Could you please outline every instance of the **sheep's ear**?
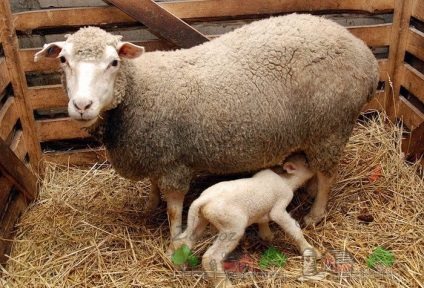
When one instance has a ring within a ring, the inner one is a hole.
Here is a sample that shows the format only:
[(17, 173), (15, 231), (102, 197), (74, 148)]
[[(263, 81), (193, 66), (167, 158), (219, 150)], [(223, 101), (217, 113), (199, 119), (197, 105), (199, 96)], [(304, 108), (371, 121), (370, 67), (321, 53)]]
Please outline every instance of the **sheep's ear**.
[(62, 49), (65, 43), (65, 41), (60, 41), (62, 42), (55, 42), (48, 44), (46, 44), (44, 45), (42, 50), (35, 54), (34, 59), (35, 63), (36, 62), (42, 58), (44, 57), (49, 58), (57, 58)]
[(120, 57), (128, 58), (131, 59), (136, 58), (143, 54), (145, 50), (144, 47), (133, 44), (129, 42), (120, 42), (117, 46), (117, 50)]
[(296, 164), (295, 164), (291, 162), (287, 162), (283, 164), (283, 167), (285, 171), (289, 174), (294, 174), (297, 169)]

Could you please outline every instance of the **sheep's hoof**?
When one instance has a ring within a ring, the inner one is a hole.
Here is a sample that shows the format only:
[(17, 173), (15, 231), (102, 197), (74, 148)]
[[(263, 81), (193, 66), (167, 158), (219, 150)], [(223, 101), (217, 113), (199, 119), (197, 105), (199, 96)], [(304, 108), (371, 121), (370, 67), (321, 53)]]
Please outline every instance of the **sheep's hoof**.
[(311, 213), (308, 214), (303, 217), (303, 222), (305, 226), (313, 226), (317, 224), (324, 218), (324, 214), (320, 215), (311, 215)]

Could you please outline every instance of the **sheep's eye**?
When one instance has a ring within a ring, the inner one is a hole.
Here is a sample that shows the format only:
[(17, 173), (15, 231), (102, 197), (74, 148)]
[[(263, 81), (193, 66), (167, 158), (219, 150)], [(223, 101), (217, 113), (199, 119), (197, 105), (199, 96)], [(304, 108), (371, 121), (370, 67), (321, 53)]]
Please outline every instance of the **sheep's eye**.
[(111, 66), (116, 66), (114, 67), (118, 66), (118, 60), (114, 60), (111, 62)]
[(60, 62), (62, 63), (66, 63), (67, 61), (65, 57), (63, 56), (60, 57)]

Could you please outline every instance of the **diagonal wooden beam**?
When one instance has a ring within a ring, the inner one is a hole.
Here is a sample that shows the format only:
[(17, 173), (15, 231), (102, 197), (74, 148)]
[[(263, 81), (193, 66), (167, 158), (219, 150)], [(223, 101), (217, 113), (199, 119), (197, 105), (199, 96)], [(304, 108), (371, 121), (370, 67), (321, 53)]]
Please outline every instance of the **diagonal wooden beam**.
[(153, 34), (170, 42), (181, 48), (189, 48), (206, 42), (210, 40), (198, 31), (151, 0), (108, 0), (108, 2), (112, 4), (130, 16), (147, 26)]
[(37, 178), (22, 162), (13, 152), (5, 142), (0, 137), (0, 169), (1, 173), (13, 183), (25, 196), (29, 200), (34, 200), (37, 192)]

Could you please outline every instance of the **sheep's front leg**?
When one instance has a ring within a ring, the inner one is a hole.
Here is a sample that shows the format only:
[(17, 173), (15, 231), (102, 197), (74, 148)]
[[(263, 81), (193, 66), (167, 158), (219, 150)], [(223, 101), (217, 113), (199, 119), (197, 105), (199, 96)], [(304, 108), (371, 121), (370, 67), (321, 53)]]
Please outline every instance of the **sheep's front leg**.
[(149, 192), (148, 198), (145, 204), (144, 213), (148, 214), (157, 208), (160, 202), (160, 190), (158, 185), (155, 181), (151, 181), (150, 194)]
[(185, 193), (178, 191), (168, 191), (164, 193), (164, 197), (167, 202), (167, 208), (168, 220), (170, 228), (171, 240), (170, 247), (168, 248), (167, 255), (171, 256), (173, 252), (174, 252), (176, 248), (174, 244), (177, 235), (181, 234), (182, 220), (182, 216), (183, 204)]
[(303, 220), (306, 225), (314, 224), (320, 221), (324, 217), (326, 208), (332, 185), (336, 178), (336, 174), (332, 175), (333, 176), (328, 176), (320, 172), (317, 172), (318, 191), (314, 202), (312, 207), (309, 213), (305, 216)]

